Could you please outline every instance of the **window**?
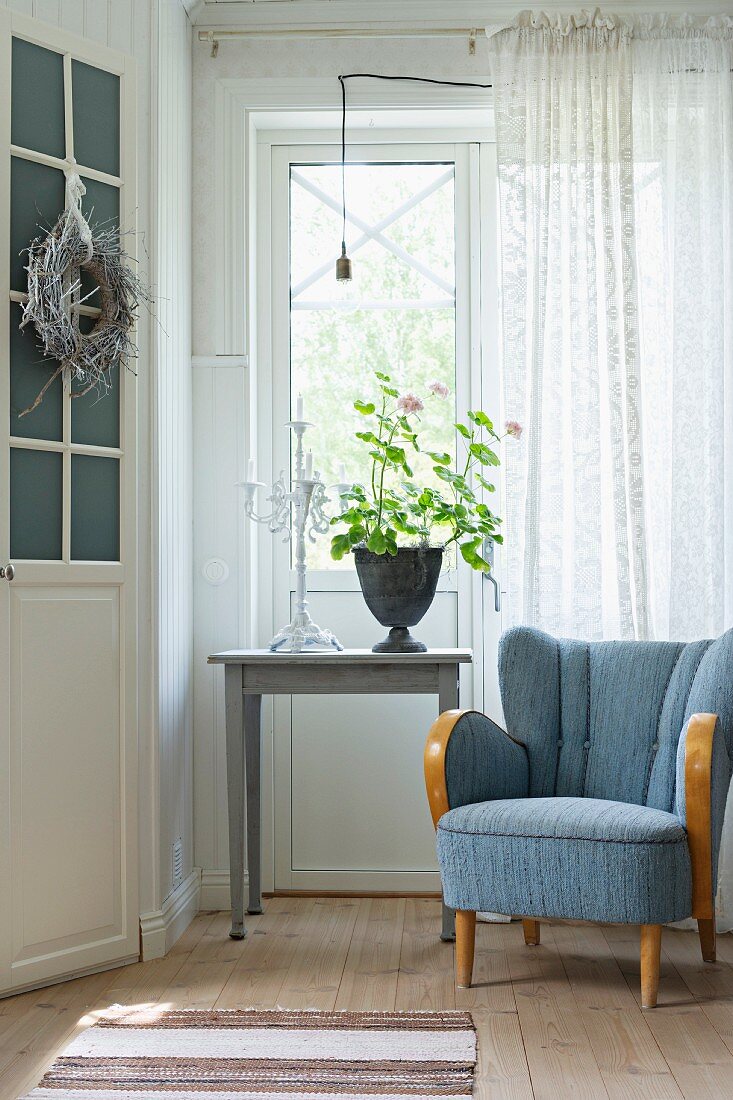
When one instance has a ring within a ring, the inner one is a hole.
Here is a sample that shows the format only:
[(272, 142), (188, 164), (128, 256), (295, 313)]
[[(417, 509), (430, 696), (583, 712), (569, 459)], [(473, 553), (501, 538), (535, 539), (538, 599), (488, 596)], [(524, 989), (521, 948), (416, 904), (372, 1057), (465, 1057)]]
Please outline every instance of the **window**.
[[(306, 418), (318, 427), (316, 463), (327, 486), (341, 480), (364, 481), (370, 468), (366, 448), (353, 437), (365, 422), (353, 408), (353, 400), (374, 394), (374, 370), (389, 373), (402, 393), (411, 390), (424, 397), (430, 382), (438, 379), (450, 388), (449, 400), (426, 400), (421, 420), (433, 448), (452, 452), (455, 446), (456, 332), (456, 260), (455, 161), (376, 160), (346, 166), (347, 250), (353, 261), (354, 278), (351, 284), (337, 284), (334, 269), (341, 242), (341, 169), (338, 163), (290, 164), (290, 384), (292, 416), (298, 394), (303, 395)], [(329, 556), (330, 533), (309, 546), (309, 566), (320, 569), (352, 568), (349, 558), (337, 564)], [(417, 454), (412, 464), (416, 479), (424, 483), (435, 479), (429, 458)]]

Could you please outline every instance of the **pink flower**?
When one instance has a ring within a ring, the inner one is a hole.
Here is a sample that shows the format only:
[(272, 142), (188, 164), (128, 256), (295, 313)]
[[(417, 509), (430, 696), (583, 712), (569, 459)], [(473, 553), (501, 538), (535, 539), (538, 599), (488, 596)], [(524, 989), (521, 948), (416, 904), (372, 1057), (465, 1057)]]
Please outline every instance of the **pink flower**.
[(518, 440), (520, 439), (523, 431), (522, 425), (517, 420), (507, 420), (505, 423), (506, 434), (513, 437)]
[(431, 393), (442, 399), (446, 399), (449, 395), (449, 387), (443, 383), (437, 380), (435, 380), (429, 384), (428, 388)]
[(424, 409), (424, 405), (421, 399), (413, 393), (408, 391), (397, 400), (397, 408), (406, 414), (418, 413)]

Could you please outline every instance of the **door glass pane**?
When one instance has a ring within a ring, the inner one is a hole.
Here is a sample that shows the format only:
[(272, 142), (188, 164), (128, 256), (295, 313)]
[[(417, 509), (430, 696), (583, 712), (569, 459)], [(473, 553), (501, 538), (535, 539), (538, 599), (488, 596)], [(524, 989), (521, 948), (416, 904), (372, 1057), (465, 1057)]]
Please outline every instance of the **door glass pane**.
[(16, 303), (10, 303), (10, 435), (49, 440), (62, 440), (62, 383), (59, 375), (45, 393), (41, 405), (21, 418), (19, 414), (32, 405), (41, 389), (60, 364), (55, 360), (44, 359), (39, 349), (36, 335), (32, 324), (21, 330), (22, 307)]
[[(120, 193), (118, 188), (95, 180), (83, 178), (86, 193), (82, 200), (82, 210), (93, 230), (99, 228), (106, 229), (119, 226), (120, 212)], [(99, 307), (100, 303), (98, 290), (94, 289), (96, 285), (89, 275), (82, 268), (81, 277), (82, 296), (86, 298), (86, 305)]]
[[(353, 283), (337, 284), (334, 269), (341, 242), (341, 167), (337, 164), (291, 165), (290, 193), (291, 319), (291, 376), (292, 416), (297, 395), (303, 394), (306, 418), (317, 426), (305, 435), (305, 446), (314, 448), (314, 464), (328, 487), (338, 480), (341, 463), (348, 482), (368, 482), (371, 467), (366, 447), (353, 434), (374, 426), (353, 410), (354, 400), (375, 398), (375, 369), (390, 375), (399, 392), (412, 391), (425, 402), (419, 423), (426, 447), (451, 453), (455, 451), (455, 253), (454, 164), (450, 163), (372, 163), (346, 166), (347, 207), (351, 221), (347, 225), (347, 250), (353, 262)], [(338, 564), (330, 558), (330, 532), (308, 546), (309, 564), (317, 569), (354, 568), (349, 555)], [(416, 484), (438, 484), (429, 458), (422, 453), (410, 458)], [(427, 387), (436, 380), (450, 387), (447, 401), (433, 397)]]
[(119, 175), (120, 159), (120, 79), (116, 75), (74, 60), (72, 64), (72, 87), (74, 154), (78, 164), (114, 175)]
[[(120, 395), (119, 368), (115, 367), (109, 374), (110, 389), (101, 395), (95, 388), (82, 397), (74, 398), (71, 402), (71, 432), (72, 442), (100, 446), (119, 447), (119, 415)], [(83, 315), (80, 319), (80, 331), (87, 334), (95, 324), (95, 319)], [(86, 387), (75, 380), (72, 384), (72, 392), (81, 392)]]
[(119, 560), (119, 460), (112, 458), (73, 454), (71, 461), (71, 559), (78, 560), (114, 561)]
[(32, 240), (46, 234), (55, 223), (65, 206), (65, 181), (63, 172), (48, 166), (15, 157), (11, 159), (11, 218), (10, 241), (10, 289), (27, 291), (27, 277), (24, 267), (28, 264), (27, 249)]
[(63, 55), (15, 37), (12, 42), (11, 143), (59, 158), (65, 158), (65, 145)]
[(14, 559), (60, 560), (62, 556), (62, 454), (57, 452), (11, 448), (10, 457), (10, 556)]

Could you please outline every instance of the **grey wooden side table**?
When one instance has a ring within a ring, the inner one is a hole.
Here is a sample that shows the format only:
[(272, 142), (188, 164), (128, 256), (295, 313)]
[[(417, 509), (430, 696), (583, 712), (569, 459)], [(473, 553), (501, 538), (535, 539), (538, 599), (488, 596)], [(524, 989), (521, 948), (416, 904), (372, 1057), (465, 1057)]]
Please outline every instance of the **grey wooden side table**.
[[(209, 655), (208, 663), (225, 665), (225, 700), (227, 755), (227, 778), (232, 919), (231, 938), (240, 939), (245, 935), (243, 895), (245, 828), (245, 791), (246, 787), (246, 834), (250, 914), (262, 912), (260, 876), (261, 868), (261, 699), (263, 694), (438, 694), (438, 713), (459, 707), (459, 665), (473, 661), (470, 649), (436, 649), (423, 653), (374, 653), (370, 650), (289, 654), (258, 650), (232, 650)], [(454, 913), (443, 906), (442, 939), (454, 940)]]

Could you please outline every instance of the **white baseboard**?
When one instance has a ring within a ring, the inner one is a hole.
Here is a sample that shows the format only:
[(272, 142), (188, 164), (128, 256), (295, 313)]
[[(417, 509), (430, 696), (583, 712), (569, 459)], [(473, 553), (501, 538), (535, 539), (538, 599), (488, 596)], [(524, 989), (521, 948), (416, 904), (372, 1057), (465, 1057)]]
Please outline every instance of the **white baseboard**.
[[(199, 906), (201, 911), (226, 911), (231, 908), (230, 891), (230, 874), (228, 869), (217, 870), (205, 869), (201, 871), (201, 890)], [(248, 876), (245, 871), (244, 878), (245, 897), (248, 887)]]
[(141, 953), (143, 961), (162, 957), (169, 951), (200, 910), (201, 880), (201, 870), (195, 867), (187, 877), (164, 902), (161, 909), (144, 914), (140, 916), (141, 938)]

